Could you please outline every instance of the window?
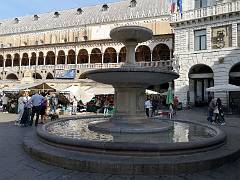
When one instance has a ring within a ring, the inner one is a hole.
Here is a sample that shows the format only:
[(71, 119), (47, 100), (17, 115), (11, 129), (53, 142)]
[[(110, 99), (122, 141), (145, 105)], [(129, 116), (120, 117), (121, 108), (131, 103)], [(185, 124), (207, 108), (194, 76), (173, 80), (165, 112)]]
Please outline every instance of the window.
[(102, 6), (102, 11), (107, 11), (109, 7), (107, 6), (109, 5), (105, 4)]
[(238, 47), (240, 47), (240, 24), (238, 24), (237, 27), (237, 39)]
[(230, 47), (232, 46), (232, 26), (230, 25), (226, 25), (228, 26), (224, 26), (216, 27), (212, 28), (212, 49), (216, 49)]
[(194, 37), (195, 51), (201, 50), (205, 50), (206, 48), (206, 31), (205, 29), (203, 30), (196, 30), (194, 33)]
[(208, 1), (209, 0), (195, 0), (195, 9), (207, 7)]
[(136, 7), (137, 3), (137, 1), (135, 0), (131, 0), (130, 5), (131, 8)]

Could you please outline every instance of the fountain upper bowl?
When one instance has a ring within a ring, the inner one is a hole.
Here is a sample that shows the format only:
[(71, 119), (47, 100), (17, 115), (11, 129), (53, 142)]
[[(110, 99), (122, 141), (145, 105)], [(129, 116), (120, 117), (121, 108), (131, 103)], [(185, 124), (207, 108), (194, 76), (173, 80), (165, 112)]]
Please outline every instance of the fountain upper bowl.
[(172, 71), (160, 69), (158, 68), (131, 68), (123, 67), (121, 68), (117, 68), (101, 69), (88, 71), (84, 73), (79, 77), (85, 79), (86, 78), (94, 80), (94, 81), (106, 84), (116, 85), (121, 84), (140, 84), (153, 85), (157, 85), (165, 83), (173, 80), (178, 78), (179, 76), (178, 74)]
[(130, 42), (141, 43), (149, 40), (152, 39), (153, 34), (152, 30), (149, 29), (144, 27), (136, 26), (121, 26), (123, 27), (118, 27), (111, 30), (110, 35), (110, 36), (114, 41), (121, 42)]

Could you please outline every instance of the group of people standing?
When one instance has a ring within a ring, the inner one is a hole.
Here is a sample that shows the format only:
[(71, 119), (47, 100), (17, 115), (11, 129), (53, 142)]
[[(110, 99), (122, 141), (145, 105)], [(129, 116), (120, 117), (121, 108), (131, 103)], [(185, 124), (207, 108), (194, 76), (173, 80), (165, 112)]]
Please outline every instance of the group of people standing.
[[(221, 99), (219, 98), (216, 99), (218, 100), (213, 99), (210, 101), (208, 109), (208, 116), (207, 120), (213, 124), (220, 123), (221, 125), (225, 125), (224, 113)], [(212, 117), (215, 116), (214, 118)]]
[[(19, 114), (18, 118), (15, 123), (16, 125), (27, 126), (32, 126), (34, 119), (35, 115), (36, 117), (35, 122), (35, 126), (36, 126), (40, 123), (42, 124), (46, 122), (47, 118), (46, 110), (47, 110), (48, 103), (49, 105), (50, 103), (51, 111), (56, 114), (57, 99), (54, 94), (51, 97), (51, 101), (48, 102), (49, 99), (47, 97), (45, 93), (37, 93), (33, 94), (30, 98), (28, 91), (23, 91), (20, 95), (19, 99), (18, 100), (18, 114)], [(41, 114), (41, 120), (39, 123), (39, 117)]]

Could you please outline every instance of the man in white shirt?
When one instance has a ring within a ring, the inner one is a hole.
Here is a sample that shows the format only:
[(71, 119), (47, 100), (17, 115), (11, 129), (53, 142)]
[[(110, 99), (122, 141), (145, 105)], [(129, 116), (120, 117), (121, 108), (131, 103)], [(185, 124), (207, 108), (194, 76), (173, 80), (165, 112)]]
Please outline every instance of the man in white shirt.
[(148, 97), (144, 104), (147, 117), (149, 117), (149, 112), (152, 107), (152, 104), (149, 98)]
[(38, 124), (39, 117), (42, 101), (43, 103), (44, 97), (38, 93), (37, 93), (33, 95), (29, 101), (29, 102), (32, 106), (32, 112), (31, 117), (30, 126), (32, 126), (33, 120), (36, 113), (36, 117), (35, 126), (39, 125)]
[(6, 95), (5, 93), (2, 98), (3, 110), (3, 112), (7, 112), (7, 108), (9, 99)]

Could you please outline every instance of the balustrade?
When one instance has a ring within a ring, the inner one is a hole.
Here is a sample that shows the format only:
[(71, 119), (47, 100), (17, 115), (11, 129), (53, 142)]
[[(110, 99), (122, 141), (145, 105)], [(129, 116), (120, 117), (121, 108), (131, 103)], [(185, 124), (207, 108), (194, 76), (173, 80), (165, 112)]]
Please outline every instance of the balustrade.
[(240, 1), (235, 1), (231, 2), (223, 3), (212, 6), (207, 7), (199, 9), (190, 10), (185, 12), (183, 12), (182, 17), (180, 13), (177, 13), (173, 14), (171, 18), (172, 22), (185, 21), (189, 20), (202, 18), (212, 16), (223, 14), (240, 11)]

